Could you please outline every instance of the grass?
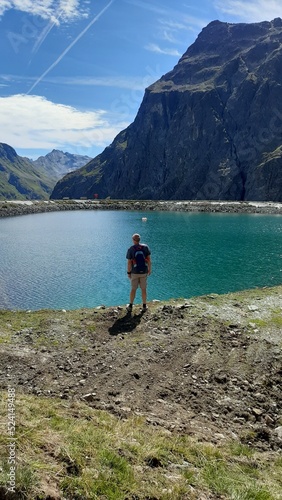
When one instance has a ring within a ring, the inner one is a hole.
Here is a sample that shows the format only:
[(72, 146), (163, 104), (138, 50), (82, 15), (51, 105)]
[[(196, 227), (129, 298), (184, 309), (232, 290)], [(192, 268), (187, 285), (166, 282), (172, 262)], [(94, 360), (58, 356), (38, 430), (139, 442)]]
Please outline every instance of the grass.
[[(38, 348), (42, 347), (51, 348), (62, 344), (66, 348), (73, 348), (77, 346), (81, 349), (87, 350), (87, 347), (82, 345), (83, 341), (75, 335), (71, 335), (72, 331), (76, 332), (81, 330), (81, 322), (85, 315), (85, 310), (80, 310), (64, 312), (56, 310), (22, 311), (6, 311), (0, 311), (0, 343), (12, 343), (16, 345), (17, 341), (21, 341), (21, 337), (31, 333), (33, 345)], [(90, 335), (94, 333), (96, 329), (95, 323), (88, 323), (87, 330)], [(64, 323), (69, 321), (68, 326), (64, 333)]]
[(281, 313), (282, 311), (273, 311), (270, 317), (264, 319), (258, 318), (250, 318), (249, 321), (258, 327), (264, 328), (266, 327), (270, 327), (281, 328), (282, 326), (282, 317)]
[[(222, 495), (225, 499), (252, 500), (276, 500), (282, 497), (282, 458), (277, 454), (260, 453), (237, 441), (233, 441), (221, 447), (199, 442), (186, 435), (174, 434), (166, 430), (148, 425), (143, 417), (134, 416), (126, 420), (121, 420), (103, 411), (94, 410), (81, 402), (72, 402), (25, 395), (16, 393), (16, 450), (17, 472), (16, 480), (18, 497), (28, 500), (45, 499), (52, 488), (67, 499), (94, 499), (121, 500), (134, 498), (137, 494), (139, 499), (152, 498), (163, 500), (191, 498), (196, 499), (205, 493), (209, 495)], [(0, 438), (0, 456), (3, 470), (0, 474), (0, 486), (6, 486), (9, 468), (7, 446), (10, 437), (3, 431)], [(7, 417), (7, 395), (2, 392), (1, 421), (4, 431)]]

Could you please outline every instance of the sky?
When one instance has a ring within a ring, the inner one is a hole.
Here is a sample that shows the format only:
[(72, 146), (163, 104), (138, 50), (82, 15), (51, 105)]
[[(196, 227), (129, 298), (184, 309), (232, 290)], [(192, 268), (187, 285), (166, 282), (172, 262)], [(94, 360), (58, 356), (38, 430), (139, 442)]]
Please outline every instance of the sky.
[(282, 0), (89, 0), (0, 0), (0, 141), (13, 147), (19, 155), (34, 159), (55, 149), (66, 152), (94, 157), (110, 145), (116, 135), (134, 120), (143, 98), (145, 89), (174, 67), (187, 49), (194, 42), (201, 31), (210, 22), (216, 20), (233, 23), (269, 21), (277, 17), (282, 17)]

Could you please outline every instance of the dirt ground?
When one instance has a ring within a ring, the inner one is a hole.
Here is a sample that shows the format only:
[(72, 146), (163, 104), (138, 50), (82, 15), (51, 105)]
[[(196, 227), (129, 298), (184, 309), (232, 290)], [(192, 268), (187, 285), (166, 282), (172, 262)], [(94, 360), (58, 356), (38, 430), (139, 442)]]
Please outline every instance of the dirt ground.
[(93, 407), (106, 410), (124, 418), (134, 413), (144, 415), (148, 423), (191, 434), (203, 441), (219, 442), (234, 437), (261, 449), (280, 449), (282, 442), (282, 388), (281, 384), (282, 366), (282, 286), (224, 295), (212, 295), (185, 300), (149, 303), (149, 310), (143, 313), (137, 305), (131, 314), (121, 307), (86, 309), (76, 311), (0, 312), (0, 387), (5, 389), (8, 383), (21, 392), (65, 399), (82, 399)]

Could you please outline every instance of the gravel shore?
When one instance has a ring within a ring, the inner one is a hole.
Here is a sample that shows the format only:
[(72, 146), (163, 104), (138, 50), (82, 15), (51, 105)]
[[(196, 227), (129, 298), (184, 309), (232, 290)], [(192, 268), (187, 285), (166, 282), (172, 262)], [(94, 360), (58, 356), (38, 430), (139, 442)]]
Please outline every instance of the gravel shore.
[(52, 200), (40, 201), (36, 200), (30, 201), (0, 201), (0, 217), (16, 216), (46, 212), (73, 210), (125, 210), (148, 211), (173, 211), (196, 212), (219, 213), (243, 213), (266, 214), (282, 214), (282, 203), (268, 202), (244, 201), (191, 201), (187, 200), (179, 201), (164, 201), (146, 200), (142, 201), (128, 200), (107, 200)]

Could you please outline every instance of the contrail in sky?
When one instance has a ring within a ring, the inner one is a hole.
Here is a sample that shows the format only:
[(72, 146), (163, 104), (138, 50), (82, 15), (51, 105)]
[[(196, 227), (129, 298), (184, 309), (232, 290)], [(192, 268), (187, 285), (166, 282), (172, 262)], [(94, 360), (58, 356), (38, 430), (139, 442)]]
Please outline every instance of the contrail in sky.
[(61, 13), (53, 22), (49, 22), (47, 26), (46, 26), (37, 40), (33, 47), (32, 52), (34, 54), (38, 51), (40, 47), (50, 32), (57, 23), (61, 16)]
[(54, 62), (36, 81), (27, 92), (27, 95), (31, 93), (32, 91), (42, 80), (64, 57), (79, 40), (89, 29), (105, 12), (111, 5), (115, 0), (111, 0), (92, 20), (85, 28), (70, 44)]

